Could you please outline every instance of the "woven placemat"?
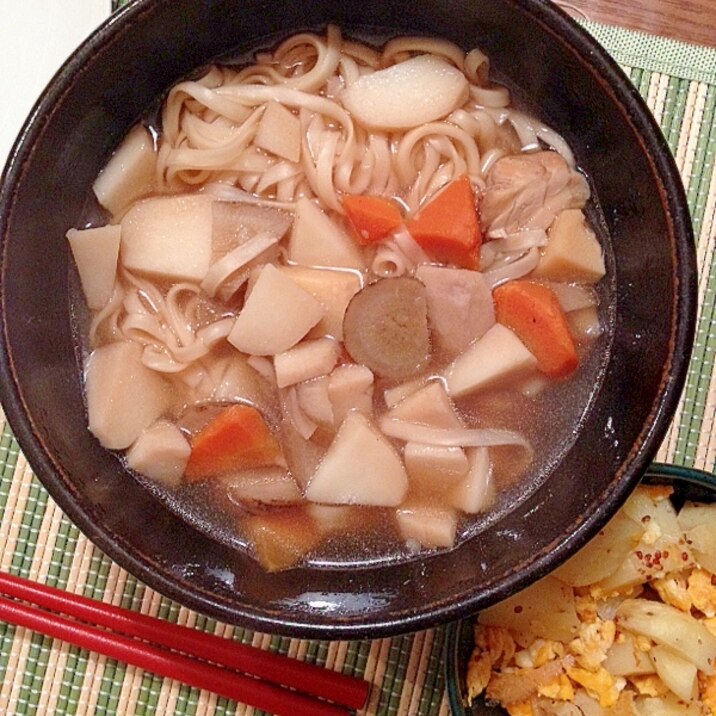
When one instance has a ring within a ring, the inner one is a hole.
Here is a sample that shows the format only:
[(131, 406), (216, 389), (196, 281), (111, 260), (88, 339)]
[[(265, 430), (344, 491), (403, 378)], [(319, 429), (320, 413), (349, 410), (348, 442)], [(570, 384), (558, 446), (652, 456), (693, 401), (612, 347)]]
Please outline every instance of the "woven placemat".
[[(0, 568), (84, 595), (284, 653), (366, 678), (373, 684), (365, 715), (447, 716), (442, 669), (443, 628), (391, 639), (357, 642), (322, 642), (282, 639), (218, 623), (182, 607), (144, 586), (91, 544), (61, 512), (31, 472), (0, 411)], [(663, 130), (684, 179), (698, 244), (699, 280), (699, 310), (696, 342), (685, 393), (658, 457), (663, 461), (712, 470), (716, 459), (716, 436), (713, 431), (716, 408), (716, 390), (714, 321), (716, 278), (714, 251), (716, 227), (716, 51), (593, 23), (584, 24), (621, 64), (645, 99)], [(10, 625), (0, 625), (0, 714), (32, 714), (127, 715), (174, 714), (189, 715), (258, 714), (255, 710)]]

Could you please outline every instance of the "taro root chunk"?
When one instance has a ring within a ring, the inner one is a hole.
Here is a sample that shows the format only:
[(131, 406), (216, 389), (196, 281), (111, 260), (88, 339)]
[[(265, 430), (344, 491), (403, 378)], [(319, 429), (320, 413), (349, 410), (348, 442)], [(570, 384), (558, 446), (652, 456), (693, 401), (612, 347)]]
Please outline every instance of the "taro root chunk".
[(386, 418), (395, 419), (441, 429), (461, 429), (463, 426), (441, 382), (431, 381), (424, 387), (409, 395), (388, 411)]
[(312, 201), (302, 197), (296, 202), (295, 217), (288, 247), (288, 257), (290, 261), (303, 266), (318, 267), (351, 268), (361, 271), (365, 269), (365, 263), (362, 253), (350, 236)]
[(344, 316), (348, 303), (361, 287), (361, 276), (353, 271), (348, 271), (325, 269), (317, 269), (300, 266), (280, 266), (279, 270), (288, 276), (323, 305), (326, 313), (319, 323), (309, 332), (309, 337), (331, 336), (337, 340), (343, 341), (343, 324)]
[(242, 352), (254, 355), (273, 355), (287, 351), (306, 335), (310, 329), (318, 323), (325, 314), (325, 309), (317, 300), (288, 277), (271, 264), (267, 264), (261, 271), (228, 337), (228, 341)]
[(501, 384), (506, 385), (519, 378), (526, 376), (537, 369), (537, 361), (534, 356), (511, 330), (497, 322), (487, 333), (449, 366), (445, 375), (448, 394), (454, 398), (460, 397), (476, 390)]
[(406, 277), (385, 278), (366, 287), (354, 296), (347, 308), (344, 321), (344, 339), (346, 349), (355, 362), (365, 365), (378, 376), (398, 380), (407, 378), (426, 365), (430, 356), (430, 339), (428, 323), (426, 289), (420, 281)]
[(212, 254), (212, 226), (213, 222), (212, 201), (209, 197), (200, 195), (178, 195), (144, 200), (132, 206), (121, 221), (122, 237), (120, 255), (121, 261), (127, 269), (175, 281), (201, 281), (208, 271)]
[(126, 454), (127, 463), (130, 468), (151, 479), (171, 487), (176, 487), (180, 484), (191, 450), (189, 443), (181, 431), (175, 425), (164, 420), (160, 420), (144, 430)]
[(386, 438), (374, 428), (364, 415), (352, 411), (346, 418), (306, 489), (306, 496), (309, 501), (327, 504), (349, 504), (383, 506), (397, 506), (402, 502), (408, 487), (407, 476), (402, 461)]
[(583, 212), (578, 209), (568, 209), (561, 212), (555, 219), (548, 232), (548, 244), (541, 251), (540, 261), (532, 275), (556, 281), (596, 283), (606, 274), (604, 260), (601, 247), (595, 235), (587, 225)]
[(86, 383), (89, 429), (105, 448), (121, 450), (129, 447), (149, 425), (165, 412), (170, 402), (169, 385), (160, 374), (145, 366), (141, 360), (142, 348), (139, 344), (128, 341), (120, 341), (103, 346), (93, 351), (88, 360), (86, 370)]

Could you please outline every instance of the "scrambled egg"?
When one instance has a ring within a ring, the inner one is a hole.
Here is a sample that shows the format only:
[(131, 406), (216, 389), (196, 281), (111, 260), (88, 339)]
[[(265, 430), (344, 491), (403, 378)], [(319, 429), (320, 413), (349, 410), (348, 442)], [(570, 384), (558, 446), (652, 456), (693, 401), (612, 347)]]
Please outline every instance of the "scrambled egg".
[(574, 668), (567, 669), (567, 674), (571, 680), (586, 688), (588, 694), (599, 701), (599, 705), (603, 708), (608, 708), (616, 704), (619, 698), (619, 693), (624, 687), (626, 682), (622, 679), (618, 680), (603, 668), (599, 667), (596, 671), (590, 671), (586, 669)]
[(716, 616), (716, 587), (712, 581), (713, 575), (709, 572), (703, 569), (694, 569), (688, 577), (688, 595), (692, 601), (693, 607), (701, 612), (708, 618), (712, 618)]
[(602, 662), (606, 660), (608, 649), (613, 645), (616, 634), (616, 626), (613, 620), (603, 620), (597, 617), (593, 622), (580, 625), (579, 636), (570, 642), (568, 646), (569, 652), (575, 656), (576, 663), (583, 668), (595, 672), (600, 668)]
[(663, 602), (672, 606), (685, 612), (689, 612), (692, 606), (692, 597), (688, 589), (687, 580), (685, 575), (671, 573), (660, 579), (656, 579), (652, 581), (651, 585), (656, 591)]
[(561, 674), (553, 681), (545, 685), (537, 688), (539, 695), (556, 700), (565, 701), (572, 701), (574, 698), (574, 689), (569, 677), (565, 674)]
[[(566, 713), (564, 703), (572, 703), (586, 714), (614, 707), (621, 714), (638, 714), (641, 703), (648, 704), (649, 713), (669, 712), (678, 699), (656, 672), (650, 653), (658, 637), (660, 648), (668, 648), (671, 628), (664, 624), (654, 632), (648, 622), (640, 627), (625, 617), (635, 605), (645, 614), (651, 614), (650, 600), (658, 599), (701, 623), (716, 637), (716, 575), (695, 565), (687, 556), (686, 538), (677, 542), (666, 536), (655, 515), (665, 513), (663, 504), (642, 519), (643, 535), (622, 565), (613, 565), (618, 579), (601, 577), (591, 583), (572, 587), (575, 622), (571, 628), (571, 638), (565, 638), (565, 624), (554, 615), (554, 605), (542, 607), (534, 597), (528, 603), (541, 612), (532, 624), (536, 633), (531, 637), (523, 619), (518, 630), (510, 632), (510, 625), (476, 627), (476, 646), (468, 667), (467, 679), (470, 699), (487, 689), (495, 694), (510, 716), (546, 716)], [(698, 671), (693, 683), (699, 698), (690, 703), (702, 712), (716, 716), (716, 676)], [(655, 504), (669, 498), (670, 487), (639, 487), (642, 507), (645, 496)], [(641, 581), (634, 579), (634, 564), (640, 570), (642, 557), (639, 550), (646, 545)], [(684, 674), (674, 674), (666, 682), (683, 684)], [(658, 569), (660, 559), (670, 559), (668, 572)], [(683, 569), (678, 551), (680, 544), (684, 550)], [(684, 654), (675, 645), (674, 655), (685, 659)], [(636, 524), (640, 513), (635, 509), (633, 519)], [(600, 581), (610, 585), (608, 590), (601, 587)], [(716, 521), (716, 507), (714, 503), (712, 516)], [(639, 598), (627, 605), (625, 600)], [(674, 532), (672, 522), (667, 531)], [(675, 511), (668, 519), (677, 518)], [(500, 680), (502, 689), (495, 688)]]

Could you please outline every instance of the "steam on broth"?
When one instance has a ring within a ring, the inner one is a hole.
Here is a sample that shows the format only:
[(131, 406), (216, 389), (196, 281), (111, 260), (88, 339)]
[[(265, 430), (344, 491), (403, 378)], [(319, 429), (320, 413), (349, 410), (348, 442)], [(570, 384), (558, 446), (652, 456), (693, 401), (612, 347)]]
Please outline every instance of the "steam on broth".
[(467, 53), (445, 40), (405, 37), (391, 40), (380, 49), (346, 39), (331, 25), (324, 36), (299, 33), (245, 67), (217, 66), (170, 89), (161, 109), (161, 127), (135, 126), (99, 175), (93, 191), (110, 216), (107, 225), (67, 232), (90, 315), (85, 373), (89, 429), (106, 448), (119, 451), (130, 470), (153, 483), (175, 508), (252, 553), (268, 571), (286, 568), (306, 560), (321, 564), (395, 558), (454, 546), (556, 462), (597, 380), (594, 340), (601, 334), (596, 286), (605, 273), (603, 250), (582, 213), (591, 192), (564, 140), (544, 124), (512, 107), (508, 89), (490, 82), (488, 60), (478, 49)]

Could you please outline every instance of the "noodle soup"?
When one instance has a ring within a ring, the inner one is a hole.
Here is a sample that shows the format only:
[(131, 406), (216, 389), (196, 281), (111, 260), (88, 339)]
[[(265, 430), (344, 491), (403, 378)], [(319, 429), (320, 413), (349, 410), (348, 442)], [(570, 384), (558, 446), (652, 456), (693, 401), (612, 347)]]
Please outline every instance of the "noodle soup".
[(343, 38), (338, 28), (328, 26), (325, 35), (297, 34), (245, 67), (218, 66), (169, 90), (157, 126), (136, 125), (97, 178), (93, 191), (110, 216), (105, 225), (67, 232), (89, 312), (85, 374), (89, 428), (103, 446), (120, 454), (128, 467), (192, 522), (251, 553), (270, 571), (309, 561), (323, 565), (399, 559), (456, 545), (533, 488), (563, 453), (598, 381), (600, 324), (597, 285), (606, 272), (603, 251), (583, 212), (591, 192), (566, 143), (554, 131), (511, 106), (508, 89), (490, 82), (488, 59), (478, 50), (466, 52), (446, 41), (408, 37), (391, 40), (380, 49)]

